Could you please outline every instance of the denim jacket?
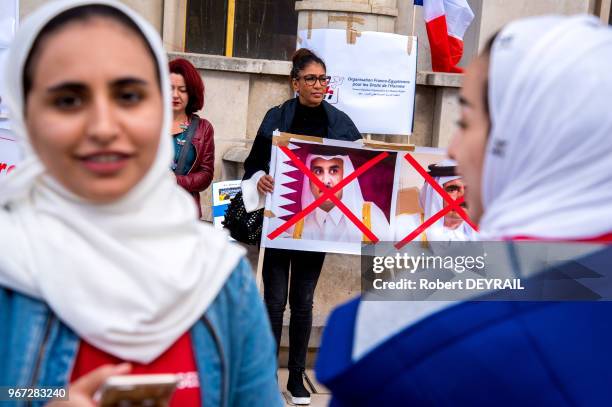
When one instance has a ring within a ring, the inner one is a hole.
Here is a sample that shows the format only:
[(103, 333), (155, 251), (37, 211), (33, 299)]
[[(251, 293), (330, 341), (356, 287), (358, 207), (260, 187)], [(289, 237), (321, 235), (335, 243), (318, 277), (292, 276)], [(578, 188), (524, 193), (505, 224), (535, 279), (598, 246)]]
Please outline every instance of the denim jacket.
[[(250, 267), (243, 259), (232, 273), (214, 301), (190, 331), (199, 376), (203, 404), (207, 406), (283, 406), (275, 377), (277, 368), (275, 345), (265, 310), (254, 281)], [(38, 387), (45, 386), (67, 386), (76, 356), (80, 339), (73, 331), (59, 320), (45, 303), (0, 287), (0, 386)], [(43, 400), (29, 404), (37, 406), (44, 405)], [(29, 405), (17, 402), (13, 405)]]

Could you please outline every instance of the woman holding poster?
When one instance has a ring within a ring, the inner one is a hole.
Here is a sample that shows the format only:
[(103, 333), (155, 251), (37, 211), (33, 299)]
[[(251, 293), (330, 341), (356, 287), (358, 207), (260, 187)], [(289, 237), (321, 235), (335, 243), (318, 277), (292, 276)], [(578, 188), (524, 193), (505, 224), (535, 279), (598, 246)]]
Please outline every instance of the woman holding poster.
[[(264, 207), (265, 194), (272, 192), (274, 187), (274, 179), (268, 175), (271, 157), (272, 133), (276, 130), (295, 134), (349, 141), (361, 140), (361, 136), (351, 119), (345, 114), (324, 101), (330, 78), (327, 74), (324, 61), (308, 49), (299, 49), (292, 58), (291, 83), (297, 96), (268, 111), (259, 129), (251, 151), (245, 162), (245, 172), (242, 188), (245, 208), (250, 212)], [(303, 381), (308, 343), (312, 324), (312, 307), (314, 292), (326, 253), (304, 252), (293, 250), (267, 249), (264, 257), (263, 268), (264, 297), (278, 348), (280, 343), (285, 306), (288, 297), (291, 311), (289, 339), (289, 378), (286, 389), (291, 393), (293, 404), (310, 404), (310, 394), (304, 386)], [(289, 293), (289, 281), (291, 281), (291, 289)]]

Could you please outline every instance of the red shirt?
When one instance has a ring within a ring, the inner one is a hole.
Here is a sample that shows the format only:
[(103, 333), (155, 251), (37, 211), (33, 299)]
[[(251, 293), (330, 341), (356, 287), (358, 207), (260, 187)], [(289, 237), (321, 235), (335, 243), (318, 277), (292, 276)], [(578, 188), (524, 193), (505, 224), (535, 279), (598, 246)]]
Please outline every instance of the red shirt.
[[(180, 381), (170, 401), (169, 407), (194, 406), (201, 406), (199, 378), (189, 334), (185, 333), (176, 342), (154, 361), (147, 365), (132, 363), (132, 374), (156, 374), (167, 373), (179, 375)], [(71, 376), (71, 382), (99, 367), (106, 364), (119, 364), (125, 361), (99, 350), (82, 339)]]
[[(572, 242), (591, 243), (608, 243), (612, 244), (612, 232), (600, 236), (589, 238), (571, 240)], [(508, 240), (521, 240), (536, 241), (534, 240), (541, 241), (568, 241), (561, 239), (542, 239), (534, 237), (528, 236), (517, 236)]]

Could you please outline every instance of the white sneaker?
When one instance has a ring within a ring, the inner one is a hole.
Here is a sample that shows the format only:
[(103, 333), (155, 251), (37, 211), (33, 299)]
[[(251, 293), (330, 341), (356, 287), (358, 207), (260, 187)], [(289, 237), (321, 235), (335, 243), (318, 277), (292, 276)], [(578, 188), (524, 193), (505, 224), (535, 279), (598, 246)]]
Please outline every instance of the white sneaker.
[(297, 371), (290, 371), (287, 385), (287, 389), (291, 397), (291, 402), (295, 405), (310, 405), (311, 401), (310, 392), (306, 388), (303, 383), (303, 372)]

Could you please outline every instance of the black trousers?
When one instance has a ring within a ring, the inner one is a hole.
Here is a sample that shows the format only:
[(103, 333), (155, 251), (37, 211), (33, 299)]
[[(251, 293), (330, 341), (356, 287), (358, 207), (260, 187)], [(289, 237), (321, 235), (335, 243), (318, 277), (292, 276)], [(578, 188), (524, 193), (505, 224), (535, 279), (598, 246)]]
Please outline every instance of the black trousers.
[(266, 249), (264, 259), (262, 273), (264, 288), (264, 299), (277, 345), (277, 352), (280, 347), (280, 341), (283, 323), (283, 318), (288, 296), (290, 308), (289, 341), (289, 352), (288, 369), (293, 370), (304, 370), (305, 366), (307, 351), (312, 325), (312, 310), (314, 293), (326, 253), (276, 249)]

